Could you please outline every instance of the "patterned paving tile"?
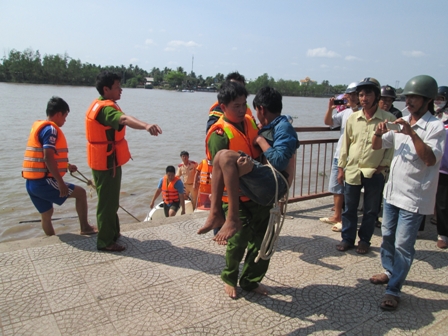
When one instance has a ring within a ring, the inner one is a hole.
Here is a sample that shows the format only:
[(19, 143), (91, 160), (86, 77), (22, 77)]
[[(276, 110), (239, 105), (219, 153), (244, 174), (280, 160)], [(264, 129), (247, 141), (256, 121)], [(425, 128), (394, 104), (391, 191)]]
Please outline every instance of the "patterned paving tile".
[(94, 297), (86, 284), (81, 284), (68, 287), (62, 288), (51, 291), (45, 294), (50, 306), (53, 313), (63, 311), (69, 309), (78, 307), (86, 304), (95, 302)]
[(17, 251), (0, 253), (0, 269), (3, 267), (8, 266), (19, 265), (25, 263), (29, 263), (31, 260), (27, 252), (27, 250), (21, 250)]
[(0, 303), (0, 321), (3, 327), (8, 325), (26, 321), (29, 320), (51, 314), (51, 309), (45, 294), (39, 292), (39, 294), (30, 296), (22, 297), (19, 299), (11, 300), (7, 300)]
[(9, 325), (4, 328), (4, 335), (19, 335), (46, 336), (50, 335), (54, 336), (61, 335), (54, 316), (52, 315), (48, 315), (40, 317)]
[(120, 242), (127, 246), (125, 253), (106, 253), (96, 251), (96, 238), (78, 239), (58, 244), (0, 253), (0, 335), (205, 335), (362, 335), (378, 334), (399, 335), (442, 335), (448, 327), (448, 253), (435, 247), (435, 227), (428, 225), (416, 244), (416, 256), (403, 289), (402, 299), (398, 311), (385, 313), (378, 307), (386, 286), (369, 284), (370, 276), (382, 271), (379, 250), (381, 242), (381, 231), (376, 229), (372, 238), (371, 252), (362, 256), (351, 250), (342, 254), (334, 248), (341, 235), (330, 231), (330, 225), (319, 223), (318, 218), (330, 215), (331, 198), (296, 203), (288, 207), (288, 216), (278, 242), (278, 250), (271, 259), (270, 266), (263, 282), (271, 292), (267, 297), (237, 289), (238, 299), (230, 299), (225, 293), (220, 274), (225, 262), (225, 248), (212, 241), (212, 233), (197, 236), (196, 232), (206, 219), (186, 217), (180, 221), (123, 232)]
[(107, 315), (96, 302), (93, 302), (57, 312), (53, 315), (62, 335), (94, 335), (101, 334), (106, 335), (105, 331), (111, 331), (110, 335), (117, 334), (110, 321)]

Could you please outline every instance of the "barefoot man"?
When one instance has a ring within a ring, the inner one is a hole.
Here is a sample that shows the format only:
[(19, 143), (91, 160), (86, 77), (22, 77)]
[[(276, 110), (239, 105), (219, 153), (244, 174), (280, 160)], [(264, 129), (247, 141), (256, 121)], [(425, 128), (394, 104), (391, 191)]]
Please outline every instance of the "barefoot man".
[(227, 244), (226, 259), (226, 267), (220, 275), (225, 284), (225, 291), (232, 298), (236, 298), (239, 265), (247, 247), (247, 253), (239, 283), (244, 290), (257, 292), (264, 295), (268, 294), (267, 288), (260, 283), (268, 268), (269, 260), (261, 260), (257, 263), (254, 262), (259, 250), (268, 225), (270, 213), (275, 197), (275, 178), (272, 169), (252, 159), (259, 157), (262, 151), (277, 171), (278, 189), (278, 199), (287, 193), (289, 183), (280, 176), (290, 177), (293, 166), (293, 157), (298, 144), (296, 133), (286, 117), (280, 115), (282, 107), (282, 96), (275, 90), (268, 87), (261, 89), (254, 99), (254, 107), (257, 112), (257, 116), (263, 128), (259, 131), (252, 118), (245, 114), (247, 93), (246, 89), (238, 83), (225, 82), (217, 95), (224, 114), (210, 129), (206, 137), (208, 159), (213, 161), (211, 210), (205, 224), (197, 233), (205, 233), (215, 228), (222, 227), (214, 239), (220, 244)]

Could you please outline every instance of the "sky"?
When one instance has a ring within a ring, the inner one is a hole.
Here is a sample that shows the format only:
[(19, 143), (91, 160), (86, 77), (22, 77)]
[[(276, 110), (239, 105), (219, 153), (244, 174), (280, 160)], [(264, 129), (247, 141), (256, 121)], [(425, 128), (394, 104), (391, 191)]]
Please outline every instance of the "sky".
[(424, 74), (434, 77), (439, 85), (448, 85), (448, 0), (378, 0), (374, 1), (352, 0), (271, 0), (208, 1), (134, 0), (121, 1), (113, 0), (0, 0), (0, 58), (7, 57), (11, 50), (23, 51), (29, 48), (43, 55), (65, 54), (82, 62), (105, 66), (137, 65), (149, 72), (153, 67), (176, 69), (181, 66), (188, 74), (191, 70), (204, 77), (238, 71), (251, 81), (265, 73), (277, 80), (299, 80), (309, 77), (319, 83), (327, 79), (331, 85), (346, 84), (372, 76), (382, 84), (402, 88), (411, 77)]

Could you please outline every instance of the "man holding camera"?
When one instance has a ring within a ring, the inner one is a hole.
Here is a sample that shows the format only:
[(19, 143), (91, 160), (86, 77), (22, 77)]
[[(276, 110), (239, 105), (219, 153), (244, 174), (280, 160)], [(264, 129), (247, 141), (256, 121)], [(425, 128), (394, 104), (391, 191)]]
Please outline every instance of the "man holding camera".
[(347, 108), (340, 112), (333, 114), (333, 110), (337, 107), (335, 98), (330, 98), (328, 108), (324, 118), (324, 122), (325, 124), (334, 128), (340, 127), (340, 136), (333, 156), (333, 160), (329, 182), (329, 186), (328, 190), (333, 194), (334, 204), (334, 212), (333, 216), (320, 218), (318, 219), (322, 222), (333, 225), (332, 230), (339, 233), (342, 229), (342, 211), (344, 200), (344, 185), (338, 183), (337, 179), (338, 171), (338, 159), (346, 123), (351, 114), (359, 110), (359, 101), (358, 94), (356, 91), (358, 82), (354, 82), (349, 84), (344, 94), (344, 97), (347, 101), (348, 108)]
[(422, 75), (411, 78), (406, 84), (403, 93), (406, 97), (406, 105), (411, 115), (396, 120), (394, 124), (400, 126), (397, 131), (388, 131), (392, 128), (385, 121), (378, 125), (372, 138), (372, 149), (383, 151), (386, 147), (395, 151), (391, 165), (389, 179), (385, 188), (384, 195), (382, 233), (383, 239), (381, 247), (381, 261), (385, 272), (371, 277), (370, 281), (374, 284), (387, 284), (386, 292), (381, 301), (380, 307), (385, 310), (395, 310), (400, 300), (401, 289), (409, 271), (415, 254), (414, 246), (421, 221), (425, 214), (433, 214), (440, 162), (443, 154), (446, 137), (446, 132), (442, 123), (434, 115), (434, 108), (433, 101), (438, 91), (437, 82), (431, 76)]
[(362, 110), (352, 114), (347, 121), (338, 162), (338, 183), (343, 184), (345, 179), (344, 197), (345, 201), (345, 209), (342, 214), (342, 230), (341, 234), (342, 240), (336, 247), (338, 251), (346, 251), (354, 246), (356, 238), (358, 217), (357, 210), (361, 195), (361, 189), (364, 188), (363, 216), (360, 228), (358, 233), (359, 241), (356, 252), (360, 254), (368, 253), (371, 238), (373, 234), (378, 213), (380, 197), (384, 184), (384, 170), (390, 165), (393, 154), (393, 149), (372, 150), (371, 141), (377, 125), (385, 120), (395, 121), (395, 117), (390, 113), (380, 109), (378, 105), (380, 97), (380, 84), (376, 79), (368, 77), (358, 83), (356, 91), (358, 95)]

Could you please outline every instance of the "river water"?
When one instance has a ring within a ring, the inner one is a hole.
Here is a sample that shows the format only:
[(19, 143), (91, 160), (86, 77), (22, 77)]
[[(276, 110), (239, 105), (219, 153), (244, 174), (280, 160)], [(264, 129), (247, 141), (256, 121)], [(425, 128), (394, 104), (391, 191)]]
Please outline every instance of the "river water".
[[(149, 123), (156, 123), (162, 128), (163, 134), (155, 138), (144, 131), (127, 129), (127, 138), (133, 159), (123, 167), (123, 172), (120, 205), (142, 221), (150, 209), (149, 204), (156, 189), (159, 178), (163, 176), (167, 165), (176, 165), (181, 162), (179, 154), (182, 150), (189, 151), (191, 160), (200, 161), (205, 157), (204, 145), (205, 129), (209, 108), (216, 100), (216, 93), (201, 92), (187, 93), (162, 90), (123, 89), (122, 98), (118, 103), (124, 112)], [(69, 158), (71, 163), (77, 165), (80, 172), (90, 179), (92, 174), (86, 162), (86, 144), (84, 122), (85, 113), (90, 104), (98, 95), (95, 87), (81, 87), (0, 83), (0, 115), (4, 123), (3, 129), (7, 141), (0, 148), (0, 180), (2, 192), (0, 198), (0, 242), (44, 236), (39, 222), (40, 216), (31, 202), (25, 189), (25, 181), (21, 176), (21, 167), (26, 143), (31, 126), (36, 119), (46, 119), (45, 110), (49, 98), (54, 95), (62, 97), (70, 105), (70, 112), (63, 129), (69, 145)], [(294, 126), (324, 126), (323, 120), (328, 100), (320, 98), (283, 97), (283, 113), (291, 115), (294, 120)], [(57, 234), (80, 231), (73, 199), (68, 199), (61, 207), (55, 206), (54, 218), (62, 218), (52, 223)], [(96, 224), (95, 212), (97, 199), (94, 190), (88, 198), (90, 223)], [(120, 209), (118, 213), (122, 224), (136, 222), (133, 218)], [(88, 188), (85, 184), (66, 174), (65, 180)], [(401, 110), (404, 106), (404, 102), (399, 102), (394, 105)], [(252, 107), (253, 94), (247, 100)], [(306, 135), (299, 135), (299, 139), (303, 139)]]

